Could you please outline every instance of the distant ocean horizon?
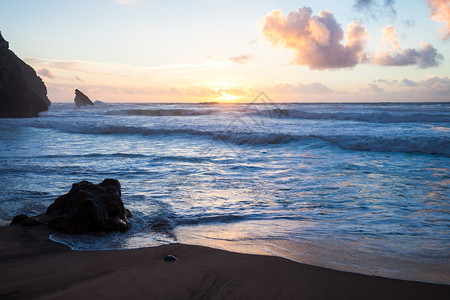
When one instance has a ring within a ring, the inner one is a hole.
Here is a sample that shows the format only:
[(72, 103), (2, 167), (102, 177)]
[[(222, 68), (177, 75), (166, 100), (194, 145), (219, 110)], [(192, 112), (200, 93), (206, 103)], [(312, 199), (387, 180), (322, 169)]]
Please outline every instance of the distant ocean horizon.
[[(360, 105), (397, 105), (401, 104), (410, 105), (430, 105), (443, 104), (445, 105), (450, 103), (449, 101), (437, 101), (433, 102), (425, 101), (356, 101), (275, 101), (270, 99), (265, 93), (261, 92), (260, 95), (266, 95), (264, 96), (259, 96), (252, 100), (238, 101), (233, 100), (231, 101), (222, 100), (218, 101), (214, 100), (208, 101), (170, 101), (166, 102), (147, 100), (149, 101), (112, 101), (92, 100), (94, 104), (101, 104), (99, 105), (107, 104), (111, 105), (116, 104), (150, 105), (183, 105), (187, 104), (192, 105), (275, 105), (330, 105), (334, 104), (353, 105), (351, 104)], [(52, 101), (52, 104), (62, 105), (65, 104), (73, 105), (73, 100), (68, 100), (66, 101)], [(269, 99), (262, 102), (258, 100), (260, 97), (264, 97), (264, 99)]]
[(282, 256), (297, 261), (336, 269), (397, 278), (450, 284), (450, 171), (450, 103), (349, 103), (273, 103), (269, 101), (255, 103), (108, 103), (97, 101), (94, 106), (78, 108), (72, 103), (55, 103), (37, 118), (0, 120), (0, 225), (6, 225), (17, 214), (39, 215), (60, 195), (68, 192), (73, 183), (85, 180), (97, 183), (108, 177), (121, 181), (123, 202), (133, 212), (132, 229), (126, 232), (71, 236), (59, 233), (52, 236), (53, 240), (66, 244), (75, 250), (124, 249), (146, 247), (178, 242), (208, 246), (240, 252)]

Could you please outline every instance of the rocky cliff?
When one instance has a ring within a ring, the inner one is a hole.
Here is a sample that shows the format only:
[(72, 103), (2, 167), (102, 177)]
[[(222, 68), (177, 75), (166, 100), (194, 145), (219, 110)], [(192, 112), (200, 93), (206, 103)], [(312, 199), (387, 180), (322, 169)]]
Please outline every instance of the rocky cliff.
[(75, 92), (76, 95), (74, 101), (77, 107), (89, 105), (94, 105), (94, 103), (83, 93), (80, 90), (76, 89)]
[(7, 48), (6, 44), (2, 44), (0, 48), (0, 118), (14, 118), (37, 117), (39, 112), (46, 111), (51, 104), (47, 96), (47, 90), (43, 81), (36, 73), (32, 67), (28, 65), (15, 55), (12, 51)]

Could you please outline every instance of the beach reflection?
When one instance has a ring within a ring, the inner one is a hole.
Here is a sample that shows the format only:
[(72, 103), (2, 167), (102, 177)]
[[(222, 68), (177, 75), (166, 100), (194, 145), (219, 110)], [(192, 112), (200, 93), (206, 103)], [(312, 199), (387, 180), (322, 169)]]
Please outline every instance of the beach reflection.
[[(423, 261), (417, 261), (414, 256), (404, 255), (400, 258), (396, 253), (392, 253), (383, 247), (383, 242), (379, 239), (369, 236), (363, 241), (358, 238), (352, 239), (336, 239), (319, 236), (313, 238), (305, 232), (318, 226), (313, 222), (286, 221), (280, 221), (274, 226), (273, 222), (253, 221), (225, 224), (213, 224), (196, 226), (195, 233), (191, 228), (181, 226), (176, 229), (176, 233), (181, 243), (206, 246), (241, 253), (279, 256), (302, 263), (345, 271), (385, 277), (448, 284), (450, 280), (449, 270), (450, 266), (449, 260), (441, 259), (441, 263), (437, 263), (431, 259), (426, 259), (429, 255), (427, 247), (433, 246), (428, 244), (422, 250)], [(296, 239), (284, 239), (287, 230), (296, 230), (298, 234)], [(303, 229), (308, 237), (302, 238)]]

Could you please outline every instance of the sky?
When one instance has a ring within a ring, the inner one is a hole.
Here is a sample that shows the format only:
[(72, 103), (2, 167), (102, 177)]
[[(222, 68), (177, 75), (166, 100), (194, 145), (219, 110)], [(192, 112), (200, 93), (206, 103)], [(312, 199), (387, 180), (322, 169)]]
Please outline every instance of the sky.
[(394, 102), (399, 101), (450, 102), (450, 0), (318, 0), (292, 1), (194, 0), (188, 1), (170, 0), (0, 0), (0, 31), (9, 44), (12, 51), (35, 69), (47, 86), (49, 99), (53, 102), (73, 102), (75, 89), (80, 89), (92, 99), (107, 102), (250, 102), (263, 90), (273, 102)]

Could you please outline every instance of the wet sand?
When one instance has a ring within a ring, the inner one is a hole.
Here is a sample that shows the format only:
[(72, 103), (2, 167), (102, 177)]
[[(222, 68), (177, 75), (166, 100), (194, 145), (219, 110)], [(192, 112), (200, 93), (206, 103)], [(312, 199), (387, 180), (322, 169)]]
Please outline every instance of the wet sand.
[[(450, 286), (383, 278), (338, 271), (302, 264), (278, 257), (242, 254), (198, 246), (175, 244), (156, 247), (128, 250), (100, 251), (72, 251), (67, 247), (49, 240), (50, 229), (42, 226), (36, 227), (2, 226), (0, 230), (0, 299), (23, 299), (27, 298), (58, 299), (76, 298), (89, 299), (119, 298), (142, 299), (197, 299), (201, 298), (260, 299), (450, 299)], [(174, 262), (165, 262), (164, 258), (170, 254), (179, 258)]]

